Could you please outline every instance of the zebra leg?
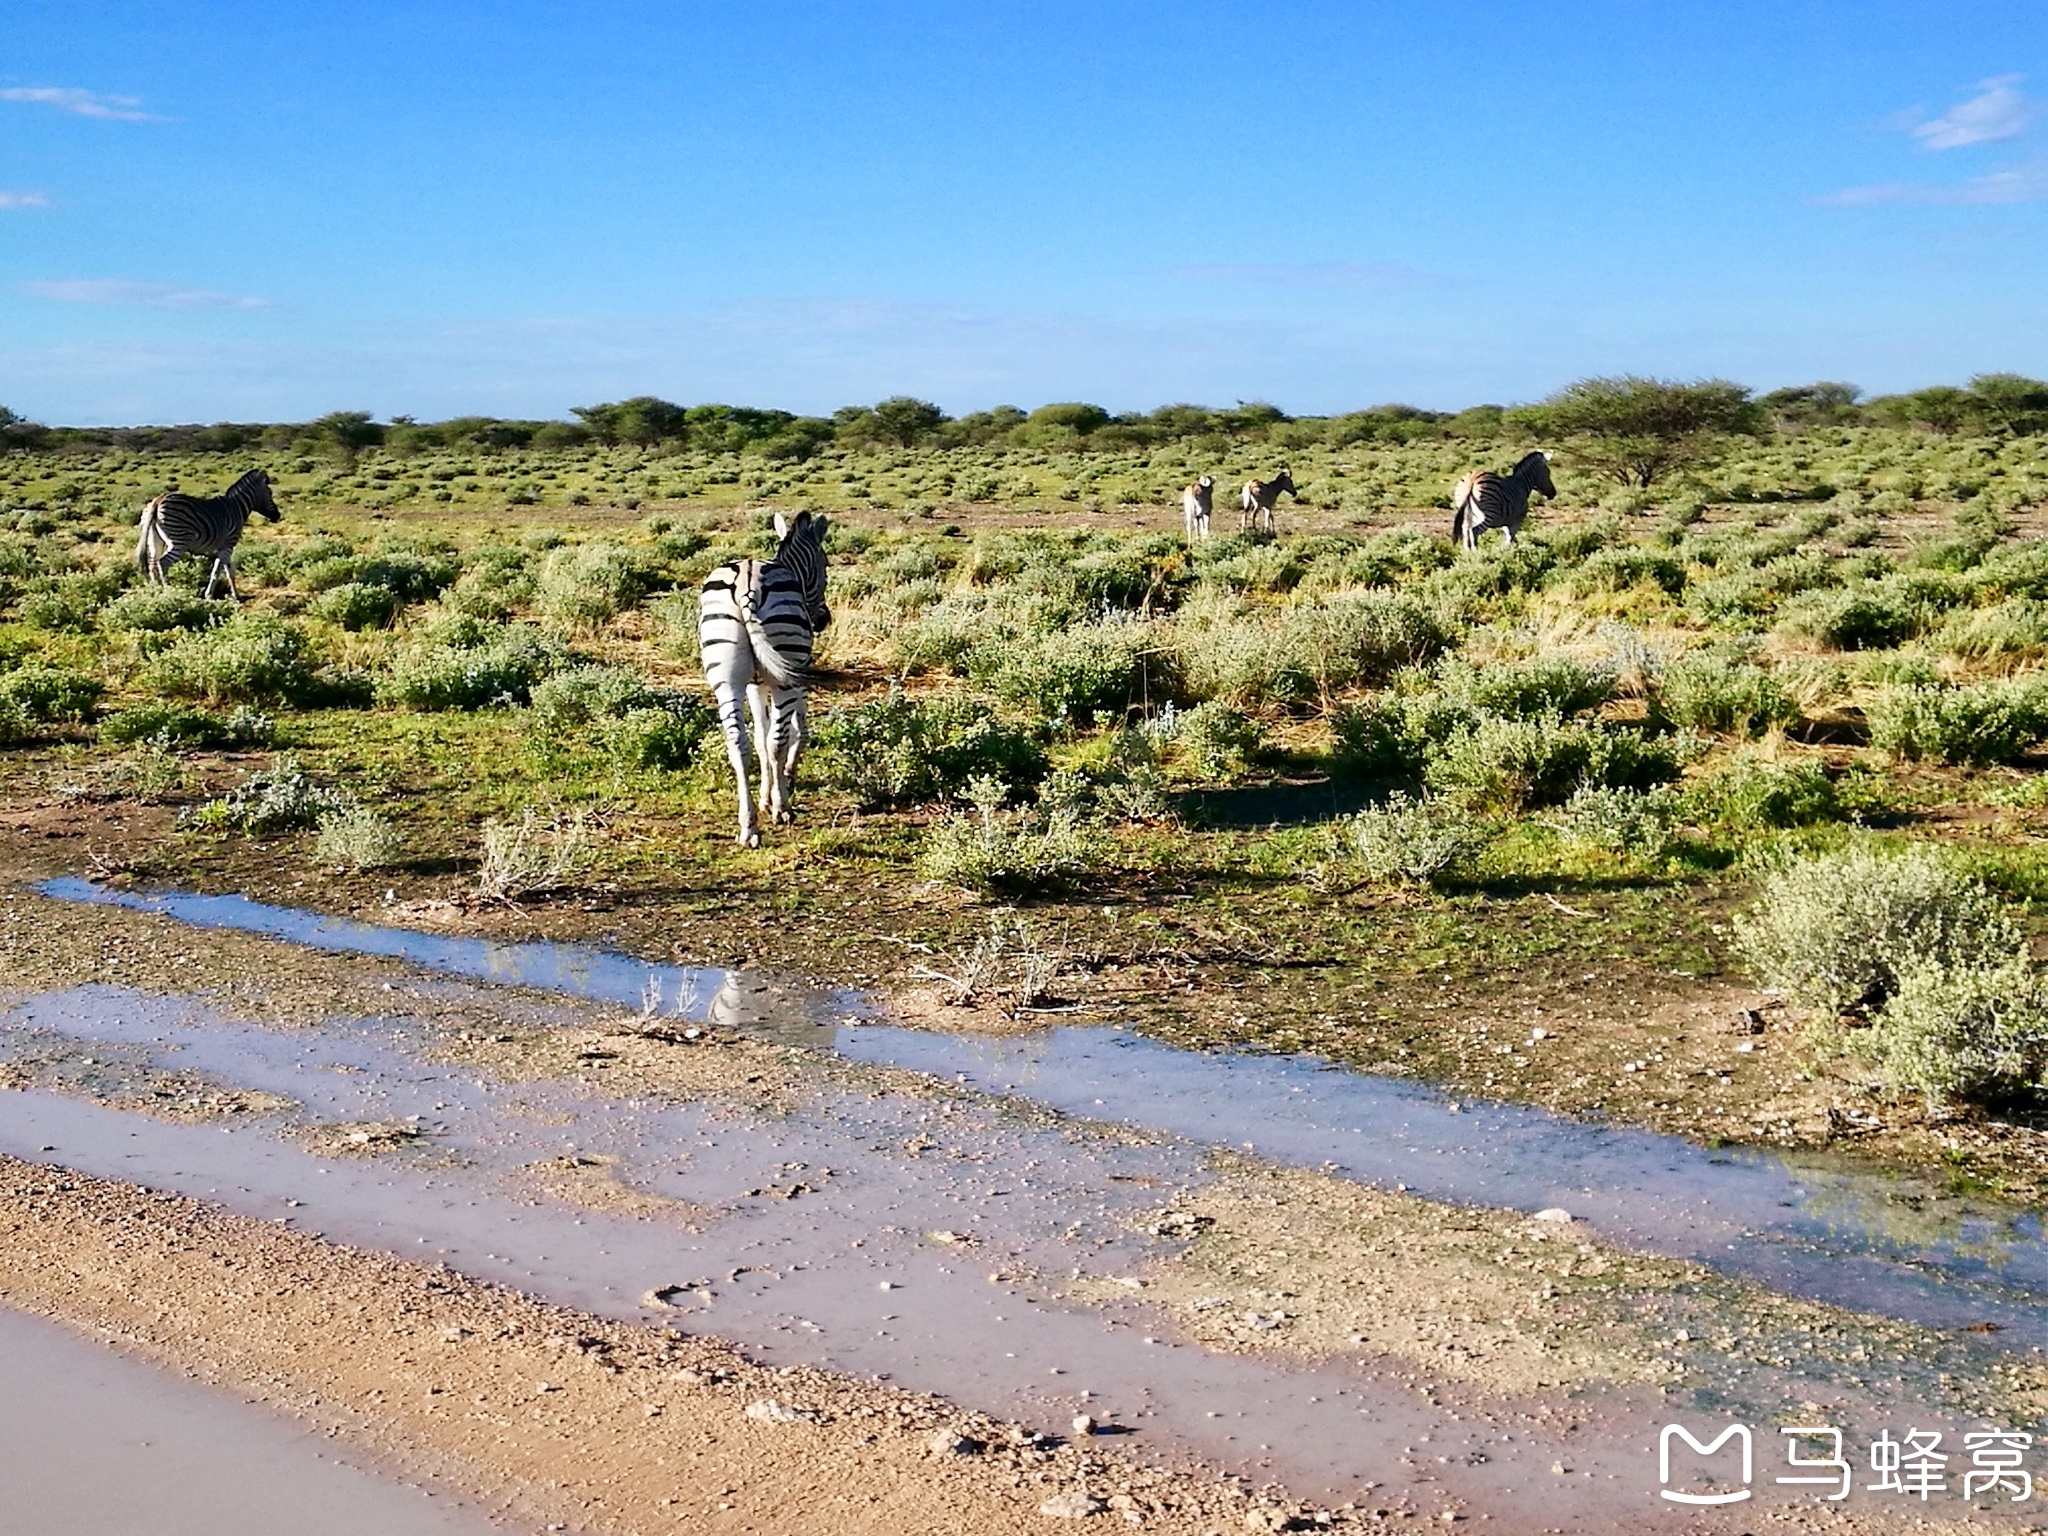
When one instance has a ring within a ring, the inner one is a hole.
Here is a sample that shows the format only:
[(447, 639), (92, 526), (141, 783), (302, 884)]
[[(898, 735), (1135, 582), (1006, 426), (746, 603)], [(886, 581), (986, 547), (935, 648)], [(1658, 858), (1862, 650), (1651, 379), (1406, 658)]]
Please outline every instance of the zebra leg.
[(230, 595), (232, 600), (239, 606), (239, 594), (235, 581), (232, 552), (231, 551), (222, 559), (222, 565), (227, 577)]
[(215, 556), (209, 570), (208, 577), (202, 594), (204, 599), (209, 600), (213, 598), (220, 573), (221, 567), (219, 556)]
[(728, 680), (712, 683), (721, 727), (724, 736), (729, 760), (736, 777), (739, 820), (738, 842), (747, 847), (758, 847), (760, 842), (751, 782), (751, 751), (745, 712), (737, 686)]
[(792, 802), (796, 768), (805, 741), (807, 717), (806, 692), (801, 688), (778, 687), (774, 688), (763, 755), (774, 764), (776, 779), (772, 796), (766, 796), (769, 819), (779, 823), (794, 821)]
[(748, 687), (748, 700), (752, 721), (760, 778), (760, 804), (769, 822), (781, 820), (780, 810), (783, 799), (780, 782), (780, 770), (774, 738), (772, 698), (769, 686), (758, 679)]

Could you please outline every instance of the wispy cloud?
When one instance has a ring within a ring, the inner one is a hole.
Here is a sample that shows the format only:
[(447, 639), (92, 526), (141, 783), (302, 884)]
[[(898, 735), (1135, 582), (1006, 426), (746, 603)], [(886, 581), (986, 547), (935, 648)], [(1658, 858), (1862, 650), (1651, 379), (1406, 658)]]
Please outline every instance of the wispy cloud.
[(22, 104), (43, 105), (88, 118), (127, 121), (162, 121), (143, 109), (139, 98), (70, 87), (40, 86), (0, 87), (0, 101)]
[(1943, 185), (1915, 182), (1897, 182), (1847, 188), (1816, 198), (1821, 205), (1839, 207), (1864, 207), (1891, 204), (1966, 206), (2015, 205), (2048, 201), (2048, 159), (2002, 167), (1958, 183)]
[(1239, 263), (1186, 265), (1165, 269), (1164, 275), (1207, 281), (1243, 282), (1292, 287), (1386, 291), (1434, 286), (1444, 281), (1439, 276), (1397, 264), (1358, 262), (1325, 262), (1317, 263)]
[(21, 289), (31, 295), (57, 302), (96, 305), (133, 305), (178, 309), (253, 309), (267, 307), (270, 301), (260, 298), (234, 295), (210, 290), (121, 279), (79, 279), (25, 281)]
[(48, 208), (52, 206), (51, 199), (42, 192), (0, 189), (0, 211), (16, 211)]
[(1978, 82), (1977, 93), (1939, 117), (1912, 125), (1909, 131), (1929, 150), (1950, 150), (2017, 137), (2030, 123), (2036, 112), (2036, 106), (2019, 88), (2024, 76), (2014, 73), (1991, 77)]

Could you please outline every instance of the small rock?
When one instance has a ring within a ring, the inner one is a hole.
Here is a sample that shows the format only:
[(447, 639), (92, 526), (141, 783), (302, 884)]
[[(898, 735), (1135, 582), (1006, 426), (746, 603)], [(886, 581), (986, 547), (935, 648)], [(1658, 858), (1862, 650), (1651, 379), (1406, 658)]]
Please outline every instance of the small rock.
[(1103, 1503), (1084, 1492), (1076, 1490), (1052, 1496), (1040, 1504), (1039, 1513), (1053, 1518), (1072, 1519), (1086, 1518), (1102, 1512), (1106, 1507)]
[(1531, 1029), (1530, 1036), (1530, 1040), (1541, 1040), (1549, 1038), (1549, 1033), (1546, 1029), (1539, 1027)]
[(1562, 1462), (1554, 1462), (1551, 1469), (1552, 1475), (1561, 1476), (1567, 1475), (1568, 1469)]
[(933, 1242), (945, 1245), (962, 1246), (973, 1246), (976, 1240), (968, 1235), (948, 1230), (936, 1230), (928, 1233), (928, 1238)]
[(883, 1281), (878, 1284), (878, 1289), (885, 1292), (891, 1291), (897, 1288), (893, 1282), (887, 1281)]
[(1746, 1040), (1737, 1044), (1735, 1048), (1737, 1053), (1746, 1054), (1753, 1053), (1757, 1048), (1755, 1042)]
[(1258, 1532), (1286, 1532), (1295, 1526), (1294, 1518), (1284, 1510), (1266, 1507), (1248, 1509), (1244, 1517), (1244, 1524), (1247, 1529)]
[(785, 1424), (812, 1422), (818, 1417), (814, 1412), (782, 1403), (774, 1399), (765, 1399), (749, 1404), (744, 1411), (747, 1417), (764, 1423)]
[(1071, 1422), (1072, 1430), (1078, 1435), (1092, 1435), (1097, 1427), (1096, 1421), (1091, 1415), (1082, 1414), (1074, 1417)]
[(978, 1448), (978, 1443), (949, 1428), (939, 1428), (930, 1432), (924, 1441), (928, 1449), (933, 1455), (966, 1455), (974, 1453)]
[(1563, 1208), (1553, 1207), (1538, 1211), (1534, 1215), (1533, 1219), (1537, 1221), (1556, 1223), (1571, 1223), (1574, 1219), (1570, 1212)]

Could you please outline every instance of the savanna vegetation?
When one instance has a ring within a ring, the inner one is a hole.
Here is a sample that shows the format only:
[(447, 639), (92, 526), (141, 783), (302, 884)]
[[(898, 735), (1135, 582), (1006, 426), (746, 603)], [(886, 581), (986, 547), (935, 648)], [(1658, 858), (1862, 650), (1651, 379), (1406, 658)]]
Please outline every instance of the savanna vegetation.
[[(1589, 379), (1534, 407), (1291, 418), (1270, 407), (998, 410), (956, 420), (907, 397), (818, 418), (644, 399), (578, 409), (575, 422), (376, 422), (349, 412), (301, 426), (81, 430), (0, 419), (0, 735), (8, 823), (84, 870), (344, 905), (410, 903), (415, 918), (592, 936), (683, 959), (773, 963), (908, 994), (1004, 937), (1036, 979), (1010, 996), (1195, 1042), (1295, 1050), (1726, 1139), (1812, 1145), (1852, 1138), (2033, 1194), (2044, 1182), (2016, 1120), (2047, 1124), (2048, 1004), (2029, 955), (2048, 881), (2048, 384), (1997, 376), (1867, 403), (1837, 384), (1754, 397), (1735, 385)], [(832, 608), (795, 826), (736, 850), (729, 775), (695, 665), (695, 583), (717, 562), (770, 549), (769, 512), (831, 512)], [(136, 510), (165, 487), (214, 492), (251, 464), (270, 470), (286, 520), (250, 531), (239, 560), (245, 603), (204, 602), (188, 565), (165, 591), (145, 587), (129, 558)], [(1445, 493), (1465, 469), (1505, 466), (1533, 445), (1553, 450), (1559, 494), (1514, 546), (1453, 547)], [(1227, 531), (1191, 550), (1179, 534), (1178, 487), (1205, 472), (1225, 486), (1287, 463), (1300, 489), (1271, 540)]]

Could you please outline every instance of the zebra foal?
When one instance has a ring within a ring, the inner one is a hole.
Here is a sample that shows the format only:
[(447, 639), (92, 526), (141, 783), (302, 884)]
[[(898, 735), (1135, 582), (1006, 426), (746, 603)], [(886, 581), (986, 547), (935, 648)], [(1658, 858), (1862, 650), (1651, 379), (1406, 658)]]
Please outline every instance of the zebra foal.
[(1526, 455), (1505, 475), (1483, 470), (1471, 473), (1456, 482), (1451, 492), (1454, 510), (1451, 536), (1468, 550), (1476, 549), (1478, 535), (1490, 526), (1502, 529), (1505, 543), (1511, 546), (1527, 517), (1531, 493), (1539, 493), (1553, 499), (1556, 495), (1547, 452), (1535, 451)]
[(148, 503), (140, 516), (135, 560), (151, 580), (164, 585), (169, 567), (186, 554), (207, 554), (213, 558), (203, 595), (210, 599), (220, 576), (225, 573), (231, 597), (240, 602), (234, 579), (233, 554), (252, 512), (275, 522), (282, 516), (273, 499), (267, 472), (256, 468), (239, 477), (220, 497), (202, 498), (169, 491)]
[(1213, 476), (1205, 474), (1183, 490), (1183, 508), (1186, 537), (1190, 544), (1209, 536), (1215, 480)]
[(1284, 468), (1270, 481), (1247, 480), (1240, 493), (1241, 532), (1251, 531), (1256, 527), (1271, 536), (1275, 531), (1274, 508), (1280, 494), (1285, 493), (1299, 496), (1288, 468)]
[(829, 519), (804, 512), (792, 524), (779, 514), (773, 520), (780, 544), (772, 560), (742, 559), (716, 568), (704, 580), (700, 602), (700, 651), (706, 679), (716, 700), (720, 724), (737, 783), (740, 843), (753, 848), (761, 842), (750, 782), (751, 756), (760, 752), (761, 800), (771, 821), (788, 822), (796, 767), (806, 738), (806, 695), (816, 635), (831, 621), (825, 602), (826, 572), (823, 547)]

